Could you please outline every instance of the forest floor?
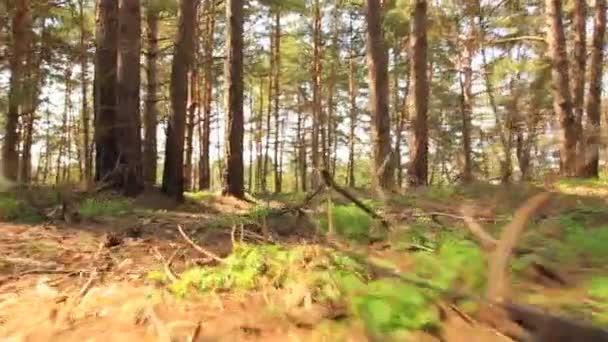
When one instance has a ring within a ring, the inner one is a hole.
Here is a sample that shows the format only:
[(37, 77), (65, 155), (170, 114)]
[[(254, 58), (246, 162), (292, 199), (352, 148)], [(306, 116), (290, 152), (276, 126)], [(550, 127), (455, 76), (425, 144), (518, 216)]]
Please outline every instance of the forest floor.
[[(304, 204), (304, 194), (272, 196), (249, 203), (221, 197), (210, 193), (189, 193), (185, 204), (175, 205), (153, 191), (131, 200), (109, 195), (79, 196), (61, 218), (54, 189), (32, 189), (0, 193), (0, 340), (5, 341), (285, 341), (508, 341), (512, 339), (479, 319), (480, 300), (487, 282), (487, 254), (475, 241), (464, 220), (472, 218), (496, 238), (525, 200), (544, 190), (532, 184), (500, 186), (479, 183), (464, 187), (439, 187), (376, 200), (367, 191), (351, 191), (388, 221), (388, 229), (338, 194), (322, 194)], [(543, 308), (556, 315), (608, 327), (608, 181), (562, 181), (553, 188), (549, 204), (532, 214), (509, 265), (509, 298), (515, 302)], [(392, 270), (409, 278), (385, 277), (371, 265)], [(457, 298), (446, 294), (447, 290), (468, 294)], [(334, 232), (329, 239), (323, 237), (329, 228)], [(469, 209), (465, 214), (460, 209), (465, 203)], [(433, 284), (430, 289), (416, 283)]]

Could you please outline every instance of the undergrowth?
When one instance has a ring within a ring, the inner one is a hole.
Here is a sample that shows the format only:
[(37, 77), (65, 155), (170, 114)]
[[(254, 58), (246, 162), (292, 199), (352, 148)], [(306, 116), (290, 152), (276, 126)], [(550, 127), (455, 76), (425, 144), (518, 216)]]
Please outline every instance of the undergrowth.
[[(334, 229), (334, 231), (337, 235), (352, 241), (363, 242), (368, 241), (370, 238), (373, 222), (370, 216), (354, 205), (332, 205), (332, 222)], [(323, 231), (327, 232), (329, 228), (328, 215), (323, 213), (319, 218), (319, 223)]]
[(594, 322), (600, 325), (604, 326), (608, 326), (608, 277), (598, 277), (592, 278), (587, 287), (587, 292), (592, 301), (590, 304), (592, 307), (592, 318)]
[(25, 201), (18, 199), (13, 193), (0, 193), (0, 220), (10, 221), (33, 222), (37, 222), (43, 219), (41, 216), (31, 205), (28, 205)]
[(133, 212), (133, 204), (131, 200), (120, 198), (107, 198), (103, 199), (97, 198), (89, 198), (79, 205), (78, 211), (80, 215), (86, 218), (91, 217), (114, 216), (121, 216), (129, 214)]
[[(192, 293), (214, 293), (230, 291), (236, 293), (266, 289), (287, 290), (295, 286), (305, 285), (313, 301), (320, 304), (343, 303), (348, 309), (352, 318), (363, 323), (367, 329), (375, 334), (388, 334), (395, 331), (404, 330), (436, 329), (440, 322), (437, 310), (433, 304), (437, 298), (437, 293), (422, 289), (397, 279), (375, 279), (363, 261), (355, 257), (317, 246), (300, 246), (289, 248), (273, 245), (251, 245), (244, 244), (236, 246), (232, 254), (217, 266), (192, 268), (183, 273), (178, 281), (167, 284), (173, 295), (185, 297)], [(484, 287), (484, 266), (479, 249), (470, 242), (447, 240), (434, 252), (417, 253), (415, 260), (416, 267), (411, 276), (427, 280), (439, 287), (446, 289), (454, 286), (476, 291)], [(163, 273), (155, 271), (148, 274), (148, 279), (168, 283)]]

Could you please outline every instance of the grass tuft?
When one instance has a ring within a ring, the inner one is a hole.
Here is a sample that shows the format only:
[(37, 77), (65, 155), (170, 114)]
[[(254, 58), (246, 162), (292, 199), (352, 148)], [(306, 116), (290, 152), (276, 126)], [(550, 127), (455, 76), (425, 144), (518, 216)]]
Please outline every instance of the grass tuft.
[(0, 193), (0, 220), (11, 221), (29, 222), (31, 223), (40, 221), (43, 219), (39, 213), (30, 205), (29, 205), (24, 201), (17, 199), (15, 195), (11, 193)]
[(108, 216), (123, 216), (133, 212), (133, 204), (131, 200), (120, 198), (102, 199), (92, 198), (88, 198), (80, 205), (78, 211), (81, 216), (86, 218)]

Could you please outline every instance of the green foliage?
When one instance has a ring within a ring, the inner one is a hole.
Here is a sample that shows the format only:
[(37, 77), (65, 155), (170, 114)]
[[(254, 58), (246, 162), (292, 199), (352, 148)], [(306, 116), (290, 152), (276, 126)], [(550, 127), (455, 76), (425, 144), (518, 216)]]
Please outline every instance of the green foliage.
[(290, 250), (274, 245), (256, 246), (238, 245), (230, 256), (220, 265), (216, 267), (203, 267), (191, 269), (182, 274), (180, 280), (171, 285), (171, 289), (177, 296), (185, 296), (191, 286), (201, 292), (231, 290), (246, 290), (268, 285), (279, 287), (283, 285), (291, 265), (301, 260), (303, 256), (303, 249), (298, 248)]
[(486, 267), (482, 251), (474, 243), (464, 240), (450, 239), (446, 239), (435, 253), (424, 252), (416, 254), (416, 274), (422, 278), (431, 280), (438, 286), (445, 289), (452, 288), (456, 286), (469, 290), (478, 291), (482, 289), (485, 284)]
[(151, 271), (150, 270), (147, 274), (147, 279), (160, 283), (165, 283), (167, 282), (167, 278), (166, 274), (161, 271), (155, 270)]
[(592, 266), (601, 266), (608, 258), (608, 250), (606, 247), (608, 244), (608, 225), (590, 229), (585, 228), (584, 219), (579, 212), (575, 212), (560, 217), (560, 222), (563, 228), (563, 237), (558, 241), (554, 241), (546, 246), (542, 251), (545, 257), (558, 262), (571, 262), (582, 259)]
[[(367, 214), (354, 205), (338, 205), (332, 207), (332, 218), (334, 230), (338, 235), (353, 241), (360, 241), (360, 242), (368, 240), (370, 236), (370, 231), (373, 221)], [(322, 228), (327, 232), (328, 226), (328, 219), (326, 214), (321, 216), (319, 221)]]
[(0, 193), (0, 220), (15, 221), (32, 222), (36, 222), (42, 220), (42, 217), (40, 215), (32, 206), (21, 200), (17, 199), (15, 195), (11, 193)]
[(88, 198), (80, 205), (78, 211), (82, 217), (118, 216), (126, 215), (133, 212), (133, 206), (132, 201), (122, 198), (110, 198), (104, 199), (92, 198)]
[(592, 178), (588, 179), (572, 178), (567, 178), (565, 179), (561, 179), (557, 184), (558, 188), (563, 189), (571, 189), (579, 187), (597, 188), (602, 187), (608, 187), (608, 178)]
[(594, 309), (592, 314), (592, 318), (596, 323), (604, 326), (608, 324), (608, 277), (597, 277), (592, 279), (587, 286), (587, 292), (594, 301), (593, 305)]
[(191, 201), (196, 202), (210, 202), (215, 196), (214, 192), (208, 191), (200, 191), (196, 192), (188, 192), (184, 193), (185, 198)]
[(431, 307), (431, 298), (426, 296), (420, 289), (403, 283), (396, 280), (380, 280), (370, 282), (363, 293), (352, 298), (351, 305), (354, 313), (364, 321), (369, 329), (375, 332), (386, 333), (393, 331), (402, 329), (417, 330), (430, 327), (436, 325), (439, 321), (438, 312)]

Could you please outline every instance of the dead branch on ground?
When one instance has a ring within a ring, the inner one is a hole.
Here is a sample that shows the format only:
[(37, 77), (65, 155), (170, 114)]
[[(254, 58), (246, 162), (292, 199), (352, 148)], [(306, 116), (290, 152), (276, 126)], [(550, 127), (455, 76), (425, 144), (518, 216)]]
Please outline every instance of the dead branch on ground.
[(366, 205), (354, 195), (334, 182), (330, 174), (327, 170), (322, 170), (321, 174), (326, 186), (334, 190), (357, 206), (358, 208), (362, 210), (373, 218), (379, 220), (385, 228), (390, 229), (390, 225), (387, 219), (382, 216)]
[(194, 249), (216, 261), (222, 263), (224, 262), (224, 260), (212, 252), (198, 245), (186, 234), (181, 226), (182, 225), (177, 225), (177, 228), (179, 232), (186, 242), (194, 248)]

